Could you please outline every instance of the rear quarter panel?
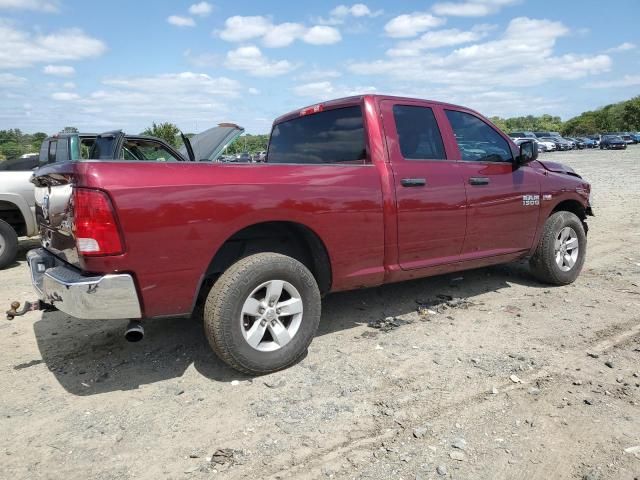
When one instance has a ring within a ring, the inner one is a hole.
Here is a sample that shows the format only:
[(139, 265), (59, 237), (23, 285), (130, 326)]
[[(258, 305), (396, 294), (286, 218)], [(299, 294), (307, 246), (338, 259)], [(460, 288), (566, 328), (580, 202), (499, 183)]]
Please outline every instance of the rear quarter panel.
[(81, 162), (75, 165), (77, 185), (107, 190), (113, 202), (124, 237), (126, 252), (120, 256), (84, 258), (83, 269), (94, 272), (128, 271), (135, 275), (143, 303), (144, 315), (150, 317), (185, 314), (190, 312), (204, 272), (218, 249), (232, 235), (247, 226), (268, 221), (290, 221), (305, 225), (317, 234), (324, 243), (330, 257), (334, 291), (381, 283), (384, 276), (384, 239), (380, 177), (374, 165), (277, 165), (261, 164), (233, 165), (202, 163), (168, 163), (108, 162)]

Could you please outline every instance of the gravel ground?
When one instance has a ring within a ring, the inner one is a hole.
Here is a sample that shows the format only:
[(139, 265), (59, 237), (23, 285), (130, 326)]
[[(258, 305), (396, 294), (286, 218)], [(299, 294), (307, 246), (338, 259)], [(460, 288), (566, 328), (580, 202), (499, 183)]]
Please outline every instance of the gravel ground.
[[(555, 152), (544, 156), (571, 165), (594, 185), (596, 218), (590, 219), (589, 252), (584, 271), (575, 285), (553, 288), (533, 281), (524, 263), (477, 270), (367, 290), (332, 295), (324, 300), (321, 328), (305, 360), (285, 371), (259, 378), (244, 377), (224, 366), (209, 350), (198, 321), (167, 319), (148, 322), (145, 341), (128, 345), (122, 338), (125, 321), (80, 321), (58, 313), (33, 313), (10, 322), (0, 318), (0, 477), (16, 479), (240, 478), (451, 479), (639, 479), (640, 467), (640, 145), (621, 151)], [(0, 273), (0, 299), (7, 307), (11, 300), (33, 298), (23, 253), (35, 242), (23, 242), (19, 263)]]

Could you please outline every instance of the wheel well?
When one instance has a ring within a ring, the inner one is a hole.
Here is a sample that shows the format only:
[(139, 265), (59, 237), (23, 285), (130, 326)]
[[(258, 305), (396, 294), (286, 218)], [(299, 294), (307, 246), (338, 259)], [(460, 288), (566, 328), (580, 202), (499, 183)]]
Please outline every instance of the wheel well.
[(331, 285), (331, 271), (330, 260), (326, 249), (322, 241), (315, 232), (303, 225), (292, 222), (279, 222), (268, 222), (252, 225), (241, 230), (229, 238), (219, 249), (210, 263), (206, 271), (201, 293), (214, 283), (218, 276), (240, 259), (252, 254), (266, 252), (273, 252), (287, 255), (303, 263), (315, 277), (322, 295), (329, 292)]
[(557, 205), (553, 210), (552, 214), (559, 211), (567, 211), (575, 214), (579, 218), (584, 221), (586, 218), (586, 211), (584, 206), (579, 202), (575, 200), (565, 200)]
[(575, 214), (581, 221), (583, 225), (585, 233), (589, 232), (588, 231), (588, 226), (586, 220), (587, 215), (585, 207), (579, 202), (575, 200), (565, 200), (556, 206), (551, 213), (552, 214), (559, 211), (567, 211)]
[(11, 225), (16, 232), (18, 236), (25, 236), (27, 233), (26, 222), (19, 208), (13, 203), (6, 201), (0, 201), (0, 219)]

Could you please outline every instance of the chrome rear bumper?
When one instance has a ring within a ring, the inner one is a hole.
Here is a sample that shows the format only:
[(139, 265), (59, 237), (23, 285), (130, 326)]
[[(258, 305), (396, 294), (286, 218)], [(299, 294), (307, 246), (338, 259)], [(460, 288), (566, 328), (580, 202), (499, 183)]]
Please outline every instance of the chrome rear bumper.
[(109, 274), (101, 276), (85, 276), (78, 270), (69, 266), (43, 248), (28, 251), (27, 258), (31, 273), (32, 283), (42, 301), (54, 306), (59, 310), (73, 317), (85, 319), (129, 319), (141, 318), (141, 309), (133, 278), (128, 274)]

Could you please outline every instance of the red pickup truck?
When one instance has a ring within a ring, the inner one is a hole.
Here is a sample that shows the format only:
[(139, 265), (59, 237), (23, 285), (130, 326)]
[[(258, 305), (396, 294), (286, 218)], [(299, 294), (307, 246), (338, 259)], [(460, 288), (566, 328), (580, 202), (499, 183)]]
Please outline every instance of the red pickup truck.
[[(265, 163), (243, 164), (194, 161), (193, 145), (186, 145), (189, 154), (173, 162), (124, 160), (72, 161), (43, 167), (34, 175), (43, 247), (27, 254), (32, 278), (42, 303), (79, 318), (132, 319), (128, 337), (138, 339), (144, 334), (139, 320), (163, 317), (187, 317), (202, 310), (206, 335), (214, 351), (233, 368), (252, 374), (261, 374), (290, 366), (303, 356), (318, 327), (323, 294), (531, 258), (532, 271), (541, 281), (561, 285), (575, 281), (583, 265), (586, 251), (586, 217), (591, 214), (590, 185), (570, 168), (538, 159), (535, 144), (526, 141), (519, 147), (478, 112), (462, 107), (433, 101), (366, 94), (327, 102), (289, 113), (274, 121)], [(231, 134), (224, 132), (206, 148), (219, 153)]]

